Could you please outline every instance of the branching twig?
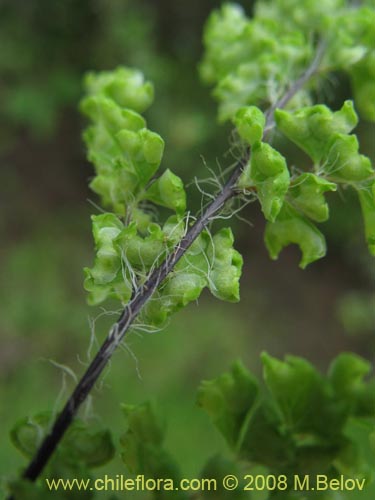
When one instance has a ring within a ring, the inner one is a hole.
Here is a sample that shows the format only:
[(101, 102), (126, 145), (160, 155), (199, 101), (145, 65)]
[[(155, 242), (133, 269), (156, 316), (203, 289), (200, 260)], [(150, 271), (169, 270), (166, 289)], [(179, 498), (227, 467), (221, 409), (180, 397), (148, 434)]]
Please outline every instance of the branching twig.
[[(77, 413), (80, 406), (85, 400), (114, 352), (121, 342), (142, 308), (161, 284), (187, 250), (212, 219), (223, 207), (227, 201), (238, 194), (235, 185), (250, 156), (250, 150), (248, 149), (243, 159), (238, 162), (224, 187), (187, 232), (172, 252), (157, 269), (153, 271), (145, 283), (135, 290), (130, 301), (125, 307), (120, 317), (111, 329), (106, 339), (74, 390), (63, 409), (56, 419), (50, 431), (44, 439), (32, 460), (23, 474), (24, 478), (33, 481), (39, 476)], [(274, 125), (273, 115), (276, 108), (284, 107), (287, 103), (315, 73), (322, 56), (322, 49), (321, 45), (313, 62), (300, 78), (292, 85), (281, 99), (268, 110), (265, 131), (265, 139)]]

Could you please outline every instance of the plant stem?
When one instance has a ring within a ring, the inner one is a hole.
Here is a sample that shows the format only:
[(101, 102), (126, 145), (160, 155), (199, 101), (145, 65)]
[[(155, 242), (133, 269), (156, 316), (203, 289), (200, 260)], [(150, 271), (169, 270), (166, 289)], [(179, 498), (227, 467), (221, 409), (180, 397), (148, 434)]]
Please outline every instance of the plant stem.
[[(78, 411), (79, 408), (85, 400), (116, 349), (123, 339), (142, 308), (161, 284), (194, 241), (212, 219), (224, 206), (227, 201), (239, 193), (236, 187), (236, 183), (244, 167), (249, 160), (250, 152), (249, 148), (243, 158), (238, 162), (223, 188), (187, 232), (178, 244), (159, 267), (152, 272), (146, 282), (134, 291), (131, 299), (124, 309), (118, 321), (114, 324), (100, 349), (75, 388), (63, 409), (56, 419), (50, 431), (44, 439), (32, 460), (24, 472), (23, 477), (34, 482), (43, 470)], [(276, 108), (284, 107), (287, 103), (317, 71), (323, 50), (321, 45), (312, 63), (299, 79), (293, 83), (283, 97), (272, 106), (267, 113), (264, 141), (268, 138), (269, 133), (274, 125), (274, 112)]]

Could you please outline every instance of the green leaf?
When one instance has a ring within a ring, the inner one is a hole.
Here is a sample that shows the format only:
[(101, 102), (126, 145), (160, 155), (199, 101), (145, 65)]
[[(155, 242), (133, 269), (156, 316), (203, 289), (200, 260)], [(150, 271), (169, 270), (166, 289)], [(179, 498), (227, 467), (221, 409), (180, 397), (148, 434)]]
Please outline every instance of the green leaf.
[(233, 248), (234, 239), (233, 234), (230, 228), (224, 228), (214, 235), (212, 244), (209, 248), (208, 256), (213, 263), (211, 269), (208, 274), (208, 282), (211, 293), (217, 298), (231, 302), (238, 302), (240, 298), (239, 293), (239, 280), (241, 276), (243, 261), (241, 254)]
[(44, 412), (34, 416), (21, 419), (14, 425), (10, 432), (10, 436), (12, 443), (25, 457), (30, 458), (32, 457), (43, 439), (47, 429), (51, 423), (51, 419), (52, 417), (50, 412)]
[[(70, 470), (76, 470), (77, 466), (87, 468), (93, 468), (107, 463), (113, 458), (115, 451), (110, 432), (105, 429), (92, 430), (86, 423), (76, 418), (71, 425), (59, 447), (58, 453), (54, 456), (54, 461), (50, 464), (54, 469), (56, 473), (62, 472), (67, 465)], [(28, 458), (32, 457), (49, 431), (53, 420), (53, 416), (51, 412), (44, 412), (31, 417), (25, 418), (16, 423), (12, 429), (10, 435), (13, 445), (24, 455)]]
[(107, 172), (98, 175), (90, 182), (90, 187), (93, 191), (101, 196), (103, 205), (113, 208), (118, 214), (125, 215), (126, 209), (126, 205), (134, 200), (134, 196), (137, 192), (137, 188), (139, 184), (139, 179), (135, 172), (129, 171), (128, 167), (124, 161), (119, 161), (112, 164), (111, 172)]
[(164, 420), (160, 415), (156, 407), (155, 403), (148, 402), (140, 405), (133, 405), (125, 404), (121, 405), (122, 410), (124, 415), (127, 427), (127, 433), (131, 433), (133, 437), (141, 442), (160, 447), (164, 441), (166, 429), (166, 425)]
[(126, 304), (130, 299), (132, 292), (132, 286), (130, 280), (126, 277), (123, 274), (120, 269), (114, 280), (107, 284), (100, 284), (96, 283), (89, 268), (84, 268), (84, 273), (85, 277), (84, 284), (84, 289), (89, 292), (87, 300), (88, 304), (93, 306), (101, 303), (108, 298), (113, 298), (121, 301), (122, 304)]
[(186, 207), (186, 196), (182, 180), (168, 169), (158, 178), (154, 181), (145, 193), (145, 198), (155, 203), (173, 210), (180, 215), (184, 214)]
[(165, 254), (166, 246), (164, 240), (164, 233), (158, 224), (151, 222), (148, 226), (146, 236), (141, 236), (138, 232), (137, 225), (134, 221), (127, 226), (123, 227), (121, 231), (117, 236), (114, 243), (124, 262), (128, 265), (147, 270), (156, 265), (162, 259)]
[(333, 134), (329, 142), (327, 155), (323, 159), (322, 167), (324, 172), (331, 177), (342, 182), (355, 182), (362, 181), (367, 179), (375, 174), (370, 161), (367, 157), (358, 153), (359, 146), (357, 137), (353, 135)]
[(76, 421), (74, 425), (69, 429), (62, 445), (64, 449), (62, 450), (65, 461), (69, 463), (81, 463), (90, 468), (101, 466), (112, 460), (115, 454), (115, 450), (110, 431), (102, 429), (98, 430), (91, 430), (84, 422)]
[(371, 254), (375, 257), (375, 181), (368, 181), (370, 182), (360, 185), (356, 186), (357, 191), (360, 202), (363, 217), (364, 221), (365, 231), (368, 247)]
[(328, 376), (336, 392), (340, 394), (351, 395), (363, 382), (364, 377), (371, 371), (371, 365), (368, 361), (353, 353), (340, 353), (330, 365)]
[(115, 246), (114, 241), (124, 227), (122, 223), (114, 214), (108, 213), (90, 217), (92, 220), (92, 229), (95, 243), (96, 253), (96, 257), (94, 266), (90, 271), (92, 277), (97, 284), (105, 284), (111, 282), (115, 277), (121, 265), (119, 253)]
[(283, 204), (285, 195), (288, 189), (290, 178), (285, 159), (279, 152), (266, 143), (256, 143), (253, 147), (249, 164), (245, 168), (239, 180), (238, 184), (240, 188), (248, 189), (254, 186), (256, 189), (262, 206), (262, 210), (267, 220), (274, 221), (279, 213)]
[(121, 130), (124, 129), (130, 130), (135, 132), (145, 127), (146, 123), (143, 117), (139, 114), (132, 110), (119, 107), (113, 100), (102, 95), (92, 95), (83, 99), (80, 104), (80, 108), (81, 112), (90, 118), (93, 122), (100, 123), (109, 133), (114, 135)]
[(320, 231), (311, 223), (306, 219), (299, 215), (297, 211), (290, 206), (284, 205), (278, 217), (275, 222), (268, 222), (266, 226), (264, 238), (265, 238), (265, 243), (271, 258), (276, 260), (280, 252), (284, 247), (294, 243), (300, 247), (302, 254), (302, 258), (299, 265), (303, 269), (310, 263), (323, 257), (326, 253), (326, 246), (324, 237)]
[(237, 111), (244, 106), (252, 104), (257, 105), (272, 104), (275, 99), (275, 89), (284, 87), (286, 81), (294, 81), (302, 71), (311, 56), (311, 46), (304, 33), (293, 28), (288, 30), (288, 18), (281, 21), (265, 19), (257, 16), (248, 19), (240, 6), (232, 4), (224, 4), (221, 9), (212, 13), (205, 27), (204, 38), (205, 52), (203, 61), (200, 67), (202, 78), (208, 83), (216, 85), (213, 94), (219, 102), (219, 120), (222, 121), (233, 118)]
[[(263, 365), (263, 375), (266, 384), (278, 406), (285, 424), (293, 433), (300, 433), (305, 432), (311, 429), (313, 421), (312, 414), (318, 407), (324, 412), (324, 405), (329, 399), (329, 395), (322, 376), (316, 370), (311, 364), (302, 358), (291, 356), (286, 356), (285, 361), (281, 361), (268, 355), (267, 353), (263, 353), (261, 357)], [(326, 425), (328, 430), (329, 422), (321, 422), (322, 430)]]
[(163, 307), (167, 308), (168, 312), (174, 312), (184, 307), (189, 303), (198, 299), (203, 289), (206, 285), (207, 281), (204, 277), (194, 273), (187, 273), (181, 272), (176, 274), (171, 275), (162, 291), (162, 297)]
[(255, 403), (258, 392), (258, 383), (239, 361), (232, 368), (230, 372), (224, 374), (217, 378), (210, 381), (203, 381), (199, 388), (197, 396), (197, 403), (201, 407), (210, 415), (214, 424), (219, 430), (232, 448), (235, 448), (241, 436), (241, 430), (247, 415)]
[(290, 187), (289, 193), (292, 199), (293, 205), (314, 221), (322, 222), (328, 219), (329, 215), (329, 209), (324, 197), (324, 193), (328, 191), (336, 191), (337, 187), (335, 183), (330, 182), (321, 177), (311, 173), (304, 173), (293, 180)]
[(143, 112), (152, 104), (154, 93), (152, 83), (144, 81), (143, 75), (140, 71), (133, 69), (124, 67), (120, 67), (113, 71), (105, 71), (98, 73), (88, 73), (85, 80), (85, 85), (86, 89), (89, 94), (101, 94), (110, 98), (120, 106), (131, 109), (139, 113)]
[(338, 112), (332, 112), (326, 105), (319, 105), (304, 107), (296, 111), (292, 112), (279, 109), (275, 110), (275, 118), (277, 126), (288, 138), (302, 149), (318, 164), (326, 153), (331, 144), (331, 140), (334, 134), (347, 134), (357, 125), (358, 119), (354, 109), (352, 101), (346, 101)]
[(275, 410), (274, 405), (267, 400), (262, 400), (248, 415), (243, 426), (239, 452), (240, 458), (249, 462), (260, 464), (273, 469), (280, 473), (287, 463), (292, 462), (294, 454), (294, 445), (290, 435), (284, 432), (282, 428), (280, 417)]
[(139, 179), (141, 186), (144, 187), (158, 169), (161, 161), (164, 149), (164, 141), (159, 135), (147, 129), (142, 129), (137, 132), (133, 132), (130, 130), (122, 130), (116, 134), (116, 138), (123, 152), (125, 158), (133, 168)]
[(84, 284), (84, 288), (89, 292), (88, 301), (90, 305), (95, 305), (100, 303), (109, 297), (115, 297), (125, 303), (129, 300), (132, 290), (130, 280), (122, 273), (122, 266), (121, 253), (117, 241), (118, 238), (125, 229), (123, 223), (113, 214), (108, 213), (92, 216), (93, 226), (93, 232), (96, 250), (96, 256), (93, 268), (84, 268), (85, 279)]
[(368, 361), (357, 355), (352, 353), (341, 353), (331, 364), (329, 369), (328, 376), (335, 392), (340, 397), (347, 401), (351, 408), (352, 413), (360, 416), (371, 417), (375, 417), (375, 380), (368, 382), (364, 379), (370, 372), (372, 367)]
[(236, 127), (241, 138), (245, 141), (252, 146), (256, 143), (261, 141), (263, 136), (263, 132), (266, 121), (265, 117), (262, 111), (258, 108), (254, 106), (249, 106), (247, 107), (243, 107), (238, 110), (233, 120)]
[(170, 498), (170, 491), (173, 490), (173, 494), (176, 500), (184, 499), (188, 496), (182, 491), (175, 491), (172, 482), (178, 483), (181, 478), (177, 464), (168, 452), (163, 447), (165, 435), (165, 423), (161, 418), (156, 409), (155, 405), (150, 403), (145, 403), (137, 406), (131, 405), (123, 405), (122, 407), (126, 421), (127, 429), (120, 439), (120, 442), (123, 450), (121, 455), (122, 459), (131, 473), (136, 474), (141, 474), (147, 477), (168, 479), (170, 481), (164, 484), (165, 491), (161, 490), (158, 494), (158, 498), (162, 500)]

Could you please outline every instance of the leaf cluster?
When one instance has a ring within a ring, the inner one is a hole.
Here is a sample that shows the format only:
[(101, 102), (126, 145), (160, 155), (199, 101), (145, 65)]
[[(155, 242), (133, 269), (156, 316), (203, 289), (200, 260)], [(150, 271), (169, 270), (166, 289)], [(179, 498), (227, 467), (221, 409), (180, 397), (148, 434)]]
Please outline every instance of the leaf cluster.
[[(89, 294), (89, 302), (96, 305), (109, 297), (118, 298), (124, 305), (128, 302), (134, 289), (144, 282), (149, 273), (166, 258), (184, 235), (189, 224), (189, 216), (186, 212), (186, 195), (182, 180), (168, 169), (162, 173), (158, 172), (164, 149), (164, 142), (160, 136), (147, 128), (146, 121), (141, 115), (151, 104), (153, 97), (153, 88), (151, 83), (144, 80), (141, 72), (127, 68), (119, 68), (115, 71), (88, 75), (86, 79), (87, 96), (81, 101), (81, 110), (93, 122), (84, 134), (89, 159), (94, 165), (96, 174), (89, 186), (100, 195), (104, 205), (114, 211), (92, 216), (96, 255), (94, 267), (85, 269), (85, 287)], [(224, 300), (239, 301), (239, 280), (243, 259), (233, 247), (233, 236), (230, 229), (223, 229), (213, 235), (207, 230), (202, 232), (143, 310), (140, 319), (142, 324), (158, 327), (164, 324), (170, 314), (198, 298), (204, 287), (209, 287), (214, 295)], [(163, 222), (156, 221), (155, 206), (175, 211)]]
[(317, 40), (324, 40), (326, 51), (315, 80), (297, 94), (290, 104), (294, 108), (313, 103), (311, 91), (318, 85), (321, 78), (333, 72), (343, 72), (350, 78), (357, 107), (364, 118), (375, 121), (375, 94), (374, 63), (375, 12), (372, 0), (356, 5), (346, 0), (324, 0), (318, 3), (313, 0), (300, 1), (296, 0), (258, 0), (255, 5), (253, 18), (248, 18), (240, 6), (230, 3), (224, 4), (221, 9), (213, 12), (206, 25), (204, 35), (205, 53), (200, 67), (202, 80), (214, 86), (213, 96), (219, 101), (219, 119), (223, 121), (232, 118), (240, 107), (251, 104), (264, 105), (273, 104), (289, 84), (297, 79), (315, 52)]

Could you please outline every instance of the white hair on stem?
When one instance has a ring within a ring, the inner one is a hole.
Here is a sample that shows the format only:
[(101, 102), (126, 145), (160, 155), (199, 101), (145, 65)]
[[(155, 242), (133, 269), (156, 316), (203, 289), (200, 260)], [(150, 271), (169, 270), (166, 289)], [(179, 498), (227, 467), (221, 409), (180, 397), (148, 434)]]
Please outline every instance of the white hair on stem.
[(58, 413), (61, 402), (65, 396), (67, 389), (67, 376), (72, 378), (75, 385), (78, 383), (78, 379), (76, 375), (72, 369), (65, 365), (59, 363), (51, 359), (46, 360), (56, 368), (60, 370), (62, 374), (62, 378), (61, 387), (57, 396), (54, 404), (52, 413), (55, 415)]
[(125, 340), (124, 340), (120, 342), (119, 347), (131, 357), (135, 363), (135, 367), (138, 379), (143, 380), (140, 369), (139, 362), (138, 358)]

